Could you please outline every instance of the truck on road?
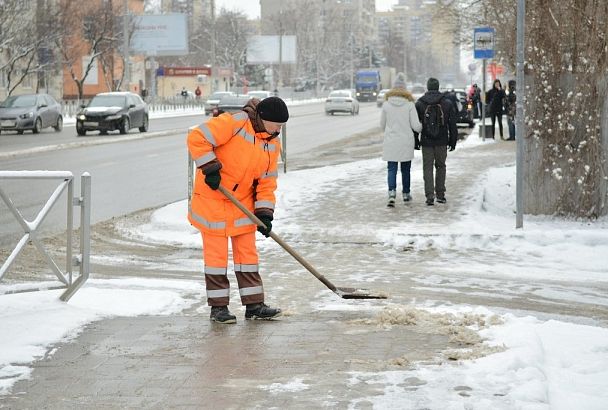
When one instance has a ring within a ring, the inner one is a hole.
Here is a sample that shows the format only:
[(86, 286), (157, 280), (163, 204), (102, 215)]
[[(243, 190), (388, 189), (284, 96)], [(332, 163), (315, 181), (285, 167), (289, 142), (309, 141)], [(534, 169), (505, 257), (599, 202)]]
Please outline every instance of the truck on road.
[(358, 70), (355, 75), (355, 82), (356, 94), (359, 101), (376, 101), (377, 96), (381, 89), (388, 89), (392, 87), (392, 84), (395, 78), (395, 67), (381, 67), (379, 68), (371, 68)]
[(360, 101), (375, 101), (379, 92), (382, 87), (380, 72), (378, 69), (361, 69), (356, 72), (355, 77), (355, 86), (357, 99)]

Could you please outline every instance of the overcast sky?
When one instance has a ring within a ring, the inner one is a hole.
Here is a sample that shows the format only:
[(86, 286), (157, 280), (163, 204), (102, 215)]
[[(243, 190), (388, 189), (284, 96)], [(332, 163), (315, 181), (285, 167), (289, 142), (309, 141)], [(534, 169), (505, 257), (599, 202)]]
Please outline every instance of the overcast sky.
[[(229, 10), (237, 10), (245, 12), (250, 18), (259, 18), (260, 14), (260, 8), (258, 0), (216, 0), (216, 5), (217, 9), (225, 8)], [(390, 9), (392, 5), (397, 4), (399, 0), (376, 0), (376, 11), (385, 11)]]

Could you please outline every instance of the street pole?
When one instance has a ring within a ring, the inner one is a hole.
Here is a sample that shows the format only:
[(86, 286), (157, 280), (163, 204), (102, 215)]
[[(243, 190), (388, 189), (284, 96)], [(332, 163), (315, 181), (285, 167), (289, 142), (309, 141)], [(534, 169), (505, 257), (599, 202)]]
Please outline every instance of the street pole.
[(278, 92), (278, 88), (283, 86), (282, 81), (282, 72), (281, 74), (282, 68), (282, 40), (283, 34), (281, 29), (279, 36), (279, 61), (278, 70), (277, 81), (277, 85), (275, 88)]
[(217, 90), (216, 83), (217, 80), (216, 77), (218, 73), (216, 67), (216, 32), (215, 9), (215, 0), (210, 0), (211, 16), (211, 33), (212, 31), (211, 40), (211, 90), (210, 88), (211, 94)]
[(485, 141), (486, 127), (485, 121), (486, 115), (486, 103), (485, 99), (486, 95), (486, 63), (488, 61), (484, 58), (482, 61), (482, 93), (481, 98), (482, 106), (481, 121), (482, 127), (481, 125), (482, 141), (486, 142)]
[(156, 66), (155, 53), (151, 55), (150, 63), (151, 65), (151, 88), (150, 92), (151, 100), (152, 102), (156, 102), (157, 93), (156, 74)]
[(350, 42), (351, 50), (350, 61), (350, 89), (352, 90), (354, 87), (353, 81), (354, 77), (354, 38), (351, 33)]
[(525, 21), (525, 0), (518, 0), (517, 11), (517, 47), (516, 51), (517, 55), (516, 92), (516, 167), (516, 228), (523, 228), (523, 158), (524, 150), (523, 139), (526, 134), (524, 112), (525, 87), (524, 80), (524, 55)]
[(124, 64), (124, 77), (125, 91), (130, 91), (130, 60), (129, 56), (130, 52), (129, 47), (129, 24), (130, 20), (129, 15), (128, 0), (124, 0), (124, 7), (123, 30), (123, 42)]

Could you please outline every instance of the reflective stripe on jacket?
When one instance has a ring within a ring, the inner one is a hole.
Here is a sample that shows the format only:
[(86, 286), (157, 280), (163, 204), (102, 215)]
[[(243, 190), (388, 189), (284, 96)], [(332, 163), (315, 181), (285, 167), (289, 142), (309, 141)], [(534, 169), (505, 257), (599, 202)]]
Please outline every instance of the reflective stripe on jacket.
[[(221, 173), (221, 185), (232, 192), (234, 196), (250, 210), (263, 209), (267, 213), (274, 211), (275, 201), (274, 192), (277, 186), (277, 163), (280, 152), (280, 143), (278, 138), (271, 138), (267, 132), (256, 133), (250, 120), (244, 111), (234, 114), (226, 113), (211, 119), (194, 129), (188, 134), (187, 141), (188, 148), (197, 168), (217, 159), (222, 164)], [(257, 230), (255, 224), (220, 192), (210, 189), (204, 181), (205, 177), (201, 171), (197, 169), (191, 204), (188, 217), (191, 224), (204, 233), (225, 236), (233, 236)]]

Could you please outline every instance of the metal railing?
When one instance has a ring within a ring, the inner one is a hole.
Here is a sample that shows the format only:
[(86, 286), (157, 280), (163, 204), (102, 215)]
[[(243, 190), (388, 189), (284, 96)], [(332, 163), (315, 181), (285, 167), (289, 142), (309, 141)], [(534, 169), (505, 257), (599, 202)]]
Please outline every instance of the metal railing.
[[(188, 110), (199, 109), (202, 113), (204, 110), (204, 104), (205, 100), (197, 100), (195, 99), (185, 100), (175, 97), (177, 98), (162, 99), (158, 98), (153, 100), (148, 98), (145, 100), (151, 113), (173, 111), (178, 112)], [(61, 101), (62, 111), (64, 117), (74, 117), (82, 109), (81, 105), (85, 105), (89, 102), (88, 98), (84, 100), (65, 100)]]
[[(84, 172), (81, 177), (81, 197), (74, 198), (73, 173), (66, 171), (0, 171), (0, 181), (5, 180), (60, 180), (60, 182), (33, 221), (26, 220), (5, 191), (0, 187), (0, 196), (24, 231), (24, 234), (0, 269), (0, 281), (28, 242), (34, 245), (42, 255), (53, 272), (62, 284), (51, 289), (66, 289), (59, 298), (63, 301), (68, 301), (89, 277), (90, 265), (90, 225), (91, 203), (91, 175)], [(66, 258), (66, 267), (64, 273), (45, 249), (38, 235), (40, 227), (47, 216), (67, 187)], [(74, 257), (72, 253), (73, 207), (80, 206), (80, 254)], [(79, 267), (79, 275), (74, 281), (72, 269), (74, 265)], [(36, 290), (42, 290), (38, 288), (15, 291), (14, 293)], [(45, 290), (50, 288), (44, 286)]]

